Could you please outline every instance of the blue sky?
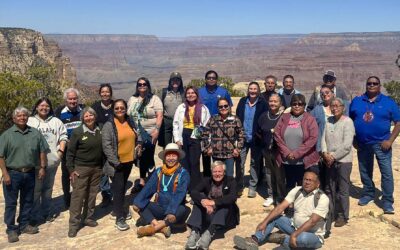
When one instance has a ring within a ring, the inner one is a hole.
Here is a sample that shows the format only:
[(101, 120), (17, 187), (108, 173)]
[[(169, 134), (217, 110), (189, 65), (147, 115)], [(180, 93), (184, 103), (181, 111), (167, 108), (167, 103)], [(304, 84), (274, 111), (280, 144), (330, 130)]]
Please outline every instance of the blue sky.
[(400, 31), (399, 15), (400, 11), (400, 0), (375, 1), (367, 0), (276, 0), (272, 1), (262, 0), (199, 0), (195, 1), (185, 0), (143, 0), (139, 1), (117, 0), (36, 0), (1, 0), (0, 5), (0, 27), (20, 27), (34, 29), (44, 33), (87, 34), (148, 34), (166, 37), (175, 37), (209, 35), (250, 35), (267, 34), (352, 32)]

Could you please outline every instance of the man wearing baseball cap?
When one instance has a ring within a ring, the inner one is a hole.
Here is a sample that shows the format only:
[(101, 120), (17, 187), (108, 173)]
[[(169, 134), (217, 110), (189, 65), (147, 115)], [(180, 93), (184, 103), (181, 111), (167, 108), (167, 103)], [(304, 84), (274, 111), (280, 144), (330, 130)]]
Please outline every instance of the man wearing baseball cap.
[[(346, 106), (348, 105), (350, 100), (344, 89), (339, 86), (336, 85), (336, 75), (334, 71), (332, 70), (328, 70), (324, 73), (323, 78), (323, 84), (330, 86), (334, 93), (336, 97), (340, 98), (345, 101)], [(314, 92), (310, 98), (310, 99), (307, 106), (307, 112), (309, 112), (315, 108), (318, 105), (322, 103), (322, 100), (320, 94), (320, 86), (317, 86), (314, 91)]]

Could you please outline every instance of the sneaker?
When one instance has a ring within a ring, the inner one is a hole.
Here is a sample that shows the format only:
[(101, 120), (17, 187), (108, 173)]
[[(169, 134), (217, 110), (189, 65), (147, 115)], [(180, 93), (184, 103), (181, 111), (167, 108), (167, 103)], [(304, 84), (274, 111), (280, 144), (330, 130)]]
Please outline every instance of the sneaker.
[(129, 229), (130, 227), (126, 222), (124, 218), (120, 218), (120, 219), (116, 221), (115, 227), (119, 230), (121, 231), (125, 231)]
[(29, 225), (28, 225), (20, 231), (22, 232), (20, 233), (25, 234), (23, 233), (28, 234), (37, 234), (39, 232), (38, 227)]
[(270, 197), (266, 199), (265, 200), (263, 204), (264, 207), (268, 207), (272, 205), (274, 202), (274, 200)]
[(127, 214), (125, 219), (127, 220), (131, 220), (132, 219), (132, 215), (130, 210), (128, 210)]
[(248, 198), (255, 198), (256, 196), (256, 191), (252, 189), (249, 189), (248, 192)]
[(206, 230), (201, 236), (199, 240), (198, 239), (196, 246), (197, 244), (198, 249), (208, 250), (209, 246), (211, 242), (211, 240), (213, 236), (210, 232), (209, 230)]
[(73, 238), (77, 236), (77, 232), (79, 232), (75, 229), (71, 229), (71, 227), (68, 232), (68, 236), (69, 238)]
[(367, 205), (374, 202), (374, 198), (367, 196), (363, 196), (365, 197), (361, 197), (358, 202), (358, 205), (363, 206)]
[(57, 216), (57, 214), (51, 214), (47, 216), (45, 220), (47, 221), (45, 222), (51, 222), (55, 221), (55, 220)]
[(8, 242), (11, 243), (17, 242), (19, 241), (19, 237), (17, 232), (15, 231), (10, 231), (8, 234)]
[(279, 244), (282, 244), (284, 242), (286, 235), (282, 233), (271, 233), (268, 238), (267, 242)]
[(200, 238), (200, 234), (194, 230), (192, 230), (188, 238), (187, 242), (185, 246), (185, 249), (196, 249), (197, 247), (197, 242)]
[(86, 226), (91, 227), (97, 227), (98, 225), (98, 223), (94, 220), (89, 220), (91, 219), (87, 220), (84, 222), (85, 227)]
[(392, 203), (386, 202), (383, 203), (383, 208), (384, 214), (393, 214), (395, 213)]
[(248, 237), (244, 238), (240, 236), (235, 235), (233, 239), (234, 241), (235, 246), (239, 249), (244, 250), (258, 250), (258, 242), (253, 239), (252, 237)]
[(339, 218), (335, 220), (334, 227), (342, 227), (347, 224), (347, 221), (343, 218)]

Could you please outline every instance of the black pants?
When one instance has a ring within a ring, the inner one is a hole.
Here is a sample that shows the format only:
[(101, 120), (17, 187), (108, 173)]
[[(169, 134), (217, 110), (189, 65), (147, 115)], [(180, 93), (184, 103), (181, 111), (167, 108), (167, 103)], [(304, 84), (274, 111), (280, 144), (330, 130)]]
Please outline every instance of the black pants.
[(305, 170), (304, 166), (303, 164), (299, 165), (296, 165), (282, 164), (282, 166), (285, 170), (286, 180), (286, 191), (288, 192), (294, 188), (296, 186), (301, 186)]
[(70, 174), (66, 166), (66, 157), (67, 147), (65, 147), (65, 153), (62, 158), (61, 164), (62, 174), (61, 178), (62, 184), (62, 188), (64, 196), (63, 197), (65, 206), (68, 207), (70, 206), (71, 197), (70, 188)]
[(158, 142), (159, 146), (164, 147), (168, 144), (172, 142), (173, 134), (173, 118), (166, 117), (164, 116), (163, 122), (161, 127), (160, 130), (160, 134), (158, 140)]
[(273, 199), (275, 204), (279, 204), (280, 203), (284, 200), (286, 192), (285, 175), (285, 171), (283, 167), (278, 166), (273, 152), (269, 150), (263, 150), (263, 154), (265, 162), (265, 168), (268, 168), (270, 171), (270, 180), (272, 192)]
[(183, 136), (183, 146), (182, 148), (186, 155), (183, 161), (183, 167), (189, 172), (190, 176), (190, 181), (189, 192), (194, 189), (195, 186), (200, 182), (202, 177), (200, 171), (200, 165), (201, 145), (199, 139), (194, 139), (190, 138), (193, 130), (191, 129), (183, 129), (182, 138)]
[(113, 203), (113, 211), (116, 216), (117, 220), (122, 217), (125, 218), (126, 216), (125, 209), (125, 196), (127, 181), (131, 172), (132, 168), (132, 162), (127, 162), (129, 163), (122, 163), (119, 169), (116, 169), (113, 178), (112, 176), (112, 181)]
[(149, 171), (150, 170), (154, 170), (155, 163), (154, 159), (155, 149), (155, 145), (150, 143), (145, 143), (144, 145), (143, 143), (144, 150), (139, 160), (140, 178), (146, 178), (146, 176)]
[[(157, 203), (153, 202), (149, 202), (149, 203), (140, 213), (140, 215), (146, 224), (150, 224), (153, 219), (160, 220), (164, 219), (166, 216), (164, 208), (162, 207)], [(176, 219), (176, 223), (180, 223), (184, 221), (185, 220), (186, 208), (184, 205), (179, 205), (175, 215)]]
[(226, 224), (226, 219), (229, 211), (228, 208), (221, 208), (217, 210), (213, 213), (208, 215), (206, 209), (195, 204), (194, 206), (193, 204), (192, 212), (188, 220), (187, 224), (193, 228), (197, 228), (201, 231), (203, 231), (209, 227), (210, 225), (214, 225), (219, 227), (224, 227)]
[(211, 177), (211, 157), (207, 155), (204, 152), (202, 155), (203, 172), (203, 176), (206, 177)]

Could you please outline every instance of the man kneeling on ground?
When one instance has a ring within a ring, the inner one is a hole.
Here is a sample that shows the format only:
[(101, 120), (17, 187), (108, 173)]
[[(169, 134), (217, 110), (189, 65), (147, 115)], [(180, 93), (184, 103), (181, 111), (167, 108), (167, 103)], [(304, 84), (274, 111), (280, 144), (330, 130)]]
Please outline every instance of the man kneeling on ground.
[[(163, 233), (165, 237), (169, 237), (171, 233), (170, 229), (170, 225), (175, 223), (184, 221), (187, 209), (184, 204), (187, 190), (190, 180), (189, 173), (179, 164), (179, 160), (182, 160), (185, 156), (185, 154), (176, 143), (171, 143), (166, 146), (165, 150), (159, 153), (159, 157), (163, 160), (164, 164), (153, 173), (148, 181), (140, 192), (133, 201), (133, 210), (139, 213), (142, 221), (147, 225), (139, 227), (137, 231), (138, 237), (151, 236), (158, 232)], [(155, 194), (155, 201), (150, 201)]]
[[(268, 242), (281, 244), (285, 247), (289, 248), (310, 248), (315, 249), (321, 247), (324, 241), (323, 237), (325, 233), (325, 219), (329, 210), (329, 199), (319, 188), (320, 183), (317, 173), (310, 171), (306, 171), (304, 175), (302, 187), (296, 187), (292, 189), (281, 203), (271, 211), (265, 219), (257, 226), (255, 234), (250, 237), (245, 238), (238, 236), (234, 236), (234, 243), (240, 249), (252, 250), (257, 249), (259, 245)], [(292, 202), (294, 206), (294, 215), (292, 219), (282, 215), (282, 213)], [(271, 232), (276, 226), (283, 234)]]

